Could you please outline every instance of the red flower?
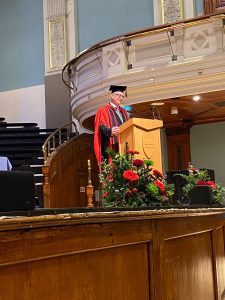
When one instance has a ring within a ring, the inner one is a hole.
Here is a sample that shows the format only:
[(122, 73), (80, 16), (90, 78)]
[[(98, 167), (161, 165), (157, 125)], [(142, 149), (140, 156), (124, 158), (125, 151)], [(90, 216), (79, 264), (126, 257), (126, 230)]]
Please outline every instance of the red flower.
[(132, 195), (131, 194), (131, 191), (129, 189), (125, 191), (125, 195), (128, 196)]
[(165, 192), (165, 187), (164, 183), (158, 180), (155, 180), (154, 182), (161, 192)]
[(207, 182), (203, 180), (199, 180), (195, 183), (198, 185), (207, 185)]
[(208, 181), (207, 184), (208, 185), (213, 189), (216, 189), (217, 187), (216, 183), (212, 181)]
[(139, 154), (139, 152), (135, 150), (127, 150), (126, 153), (129, 154), (133, 154), (131, 155), (138, 154)]
[(158, 177), (162, 178), (163, 176), (161, 172), (155, 169), (153, 171), (153, 175), (157, 177), (158, 179)]
[(144, 162), (142, 162), (144, 161), (140, 159), (136, 159), (132, 161), (133, 165), (137, 167), (138, 167), (142, 166)]
[(137, 193), (138, 192), (137, 188), (133, 188), (132, 191), (133, 193)]
[(189, 174), (190, 173), (198, 173), (199, 171), (199, 169), (194, 167), (190, 162), (188, 165)]
[(104, 192), (102, 196), (104, 197), (102, 198), (106, 198), (107, 197), (109, 193), (108, 192), (105, 192), (105, 194)]
[(103, 180), (102, 185), (103, 188), (106, 187), (106, 182), (104, 181)]
[(130, 170), (127, 170), (123, 172), (123, 178), (131, 182), (137, 181), (139, 178), (138, 173), (137, 175), (134, 171)]

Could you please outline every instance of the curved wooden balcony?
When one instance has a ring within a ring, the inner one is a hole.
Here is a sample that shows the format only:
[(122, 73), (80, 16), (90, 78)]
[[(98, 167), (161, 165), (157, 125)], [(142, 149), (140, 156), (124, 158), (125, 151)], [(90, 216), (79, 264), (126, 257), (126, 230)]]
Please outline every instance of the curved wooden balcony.
[[(132, 117), (153, 118), (157, 115), (163, 120), (166, 127), (178, 127), (188, 120), (195, 124), (199, 124), (225, 120), (224, 98), (225, 62), (224, 58), (225, 48), (225, 33), (224, 29), (225, 19), (224, 14), (217, 14), (146, 29), (129, 33), (106, 40), (82, 52), (64, 67), (62, 75), (64, 82), (72, 89), (71, 104), (73, 116), (77, 119), (84, 128), (93, 130), (93, 122), (95, 113), (98, 107), (108, 102), (109, 94), (108, 89), (111, 84), (122, 84), (128, 86), (128, 97), (125, 105), (132, 105)], [(200, 93), (202, 97), (201, 103), (197, 106), (193, 103), (192, 96)], [(178, 108), (179, 114), (171, 114), (171, 109), (174, 105)], [(165, 104), (158, 107), (159, 102)], [(156, 102), (156, 105), (151, 105)]]

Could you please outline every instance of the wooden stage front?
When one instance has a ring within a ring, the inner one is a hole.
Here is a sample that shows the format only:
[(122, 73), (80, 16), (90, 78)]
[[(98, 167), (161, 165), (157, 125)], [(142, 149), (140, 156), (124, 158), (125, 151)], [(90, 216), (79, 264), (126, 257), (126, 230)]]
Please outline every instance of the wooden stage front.
[(34, 216), (28, 216), (0, 217), (0, 300), (6, 300), (73, 300), (108, 300), (112, 299), (123, 300), (215, 300), (225, 300), (225, 209), (219, 208), (200, 209), (183, 209), (99, 212), (63, 213), (48, 215), (42, 214)]

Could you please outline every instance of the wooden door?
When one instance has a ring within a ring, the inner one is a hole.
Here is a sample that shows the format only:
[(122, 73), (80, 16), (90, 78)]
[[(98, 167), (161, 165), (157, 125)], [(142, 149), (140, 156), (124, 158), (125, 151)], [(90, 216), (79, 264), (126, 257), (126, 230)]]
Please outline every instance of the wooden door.
[(190, 134), (189, 129), (175, 128), (171, 128), (173, 129), (166, 129), (167, 138), (168, 154), (168, 162), (169, 170), (178, 170), (187, 169), (189, 161), (190, 163), (191, 161), (190, 146)]

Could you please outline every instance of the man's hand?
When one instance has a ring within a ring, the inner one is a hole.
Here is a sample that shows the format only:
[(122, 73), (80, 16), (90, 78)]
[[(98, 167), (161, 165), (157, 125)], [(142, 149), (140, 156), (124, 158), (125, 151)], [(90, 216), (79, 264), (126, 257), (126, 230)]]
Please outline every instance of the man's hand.
[(113, 135), (117, 136), (118, 135), (120, 131), (119, 127), (112, 127), (112, 132), (111, 130), (112, 134)]

